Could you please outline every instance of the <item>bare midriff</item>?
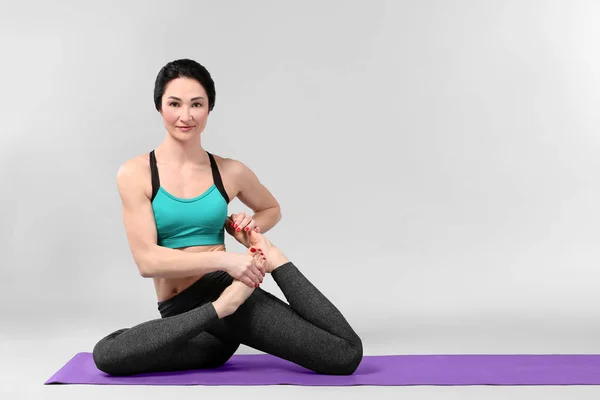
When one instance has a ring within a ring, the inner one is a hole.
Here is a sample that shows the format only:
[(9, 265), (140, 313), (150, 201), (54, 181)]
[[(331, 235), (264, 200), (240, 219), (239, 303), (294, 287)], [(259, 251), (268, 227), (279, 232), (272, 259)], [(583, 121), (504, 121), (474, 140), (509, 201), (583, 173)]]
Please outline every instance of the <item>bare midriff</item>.
[[(164, 301), (177, 295), (190, 286), (204, 275), (197, 275), (183, 278), (154, 278), (154, 283), (158, 301)], [(179, 251), (199, 253), (199, 252), (220, 251), (225, 251), (225, 245), (221, 244), (216, 245), (204, 246), (195, 246), (178, 249)]]

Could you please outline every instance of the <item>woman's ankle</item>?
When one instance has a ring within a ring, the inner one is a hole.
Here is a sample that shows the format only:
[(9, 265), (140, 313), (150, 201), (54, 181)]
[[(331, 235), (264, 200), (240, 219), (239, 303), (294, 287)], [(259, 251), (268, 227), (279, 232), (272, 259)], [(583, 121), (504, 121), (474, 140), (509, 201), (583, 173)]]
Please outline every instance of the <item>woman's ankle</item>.
[(273, 257), (268, 261), (270, 261), (272, 266), (273, 266), (271, 272), (276, 270), (280, 267), (290, 262), (290, 260), (281, 253), (276, 255), (278, 256)]
[(213, 301), (212, 304), (216, 312), (218, 318), (220, 319), (224, 318), (229, 315), (230, 315), (230, 313), (227, 306), (221, 301), (220, 302), (218, 298), (217, 300)]
[(290, 266), (294, 266), (293, 262), (289, 260), (277, 265), (277, 267), (272, 270), (271, 273), (272, 274), (276, 275), (284, 271), (290, 267)]

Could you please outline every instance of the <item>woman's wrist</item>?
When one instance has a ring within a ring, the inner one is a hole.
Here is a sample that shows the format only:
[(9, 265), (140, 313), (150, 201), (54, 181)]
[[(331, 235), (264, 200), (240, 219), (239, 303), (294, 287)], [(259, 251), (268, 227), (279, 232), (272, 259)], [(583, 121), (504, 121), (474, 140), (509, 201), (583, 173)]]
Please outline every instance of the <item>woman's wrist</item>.
[(219, 263), (219, 269), (225, 272), (229, 273), (232, 263), (232, 257), (234, 253), (223, 251), (220, 255), (218, 265)]

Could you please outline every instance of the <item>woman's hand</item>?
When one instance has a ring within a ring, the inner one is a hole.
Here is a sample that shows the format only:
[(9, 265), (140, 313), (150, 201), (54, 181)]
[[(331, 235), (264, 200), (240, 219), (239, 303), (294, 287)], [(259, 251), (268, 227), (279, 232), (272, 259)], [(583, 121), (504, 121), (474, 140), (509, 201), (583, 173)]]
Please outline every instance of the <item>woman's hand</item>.
[(226, 219), (225, 228), (228, 234), (234, 237), (236, 240), (247, 248), (249, 248), (256, 245), (252, 239), (251, 231), (260, 232), (260, 229), (251, 217), (244, 213), (237, 214), (233, 214)]
[(256, 223), (252, 218), (253, 217), (243, 212), (241, 212), (236, 214), (232, 214), (230, 217), (233, 223), (233, 224), (229, 226), (237, 232), (248, 232), (253, 229), (257, 232), (260, 232), (260, 230)]
[(224, 270), (235, 279), (240, 281), (252, 288), (258, 287), (262, 282), (266, 272), (265, 260), (263, 255), (253, 247), (251, 247), (246, 254), (230, 253), (226, 253), (227, 255), (226, 261), (224, 266)]

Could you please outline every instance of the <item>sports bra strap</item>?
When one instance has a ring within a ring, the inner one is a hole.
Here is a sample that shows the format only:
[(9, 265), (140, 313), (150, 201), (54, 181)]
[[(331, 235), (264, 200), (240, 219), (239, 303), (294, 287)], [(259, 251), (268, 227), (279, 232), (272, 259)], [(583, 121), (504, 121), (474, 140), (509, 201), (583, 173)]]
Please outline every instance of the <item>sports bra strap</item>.
[(152, 191), (151, 201), (153, 201), (160, 187), (160, 181), (157, 167), (156, 162), (155, 152), (156, 151), (152, 150), (149, 155), (149, 160), (151, 173)]
[(213, 155), (208, 152), (207, 153), (208, 155), (210, 160), (213, 179), (215, 186), (216, 186), (227, 203), (231, 202), (224, 188), (224, 187), (218, 167)]

